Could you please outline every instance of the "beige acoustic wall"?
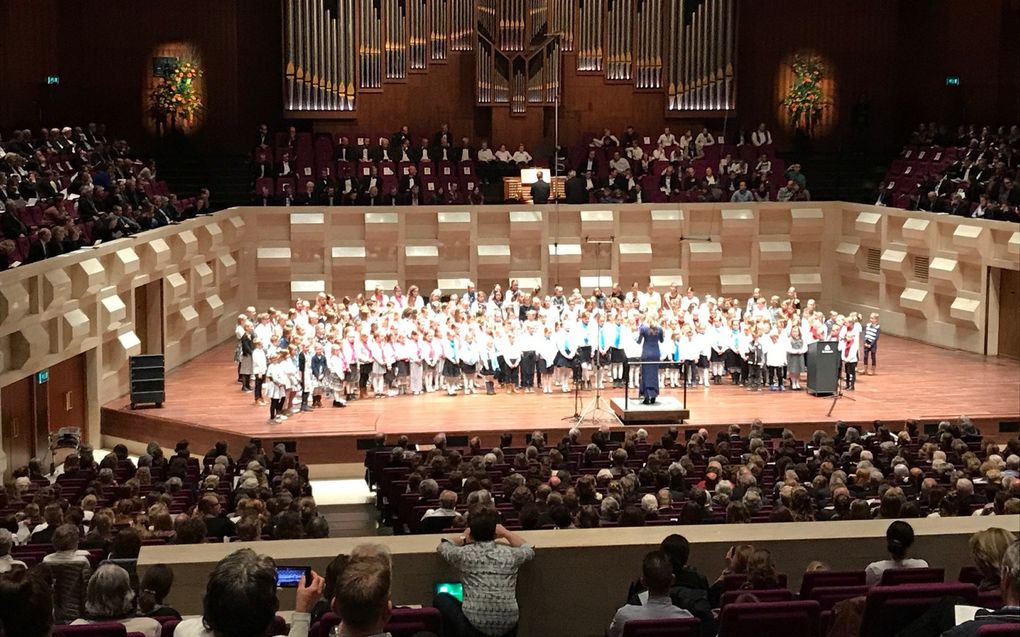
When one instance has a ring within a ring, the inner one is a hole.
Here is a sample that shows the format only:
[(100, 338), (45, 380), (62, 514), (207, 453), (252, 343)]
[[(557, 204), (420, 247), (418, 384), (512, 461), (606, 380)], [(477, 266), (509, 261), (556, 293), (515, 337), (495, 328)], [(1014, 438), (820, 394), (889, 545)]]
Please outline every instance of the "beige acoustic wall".
[[(524, 289), (562, 284), (567, 288), (654, 283), (661, 288), (675, 282), (703, 293), (746, 296), (756, 287), (781, 296), (791, 284), (824, 309), (881, 311), (884, 331), (940, 346), (978, 352), (996, 353), (998, 307), (989, 267), (1020, 270), (1020, 233), (1016, 224), (965, 219), (838, 202), (809, 203), (434, 207), (362, 208), (237, 208), (0, 273), (0, 387), (85, 352), (89, 433), (92, 444), (100, 442), (99, 405), (128, 392), (126, 357), (144, 351), (139, 333), (162, 330), (169, 370), (230, 337), (238, 311), (249, 305), (287, 307), (296, 298), (312, 298), (316, 293), (355, 294), (376, 286), (418, 284), (426, 296), (434, 287), (457, 292), (471, 279), (483, 290), (516, 277)], [(149, 308), (144, 330), (136, 326), (136, 306)], [(146, 289), (145, 303), (135, 301), (140, 289)], [(588, 243), (612, 238), (612, 244)]]
[(1020, 226), (1011, 223), (968, 219), (888, 208), (837, 203), (838, 224), (834, 227), (836, 267), (827, 270), (830, 277), (826, 282), (829, 297), (840, 307), (865, 313), (880, 312), (883, 331), (940, 346), (993, 355), (997, 354), (998, 324), (997, 269), (1020, 270)]
[[(232, 333), (237, 313), (255, 293), (252, 278), (240, 276), (245, 269), (251, 271), (246, 245), (247, 228), (243, 213), (233, 210), (119, 240), (38, 263), (25, 265), (0, 274), (0, 387), (85, 352), (86, 367), (87, 423), (90, 443), (100, 444), (99, 406), (128, 392), (127, 358), (131, 355), (156, 352), (145, 351), (138, 333), (151, 333), (150, 342), (158, 344), (160, 329), (168, 368), (174, 367), (220, 343)], [(147, 304), (149, 316), (136, 316), (135, 295), (143, 288), (154, 291)], [(140, 330), (135, 321), (146, 321), (146, 329)]]
[[(769, 550), (792, 590), (798, 591), (804, 570), (811, 561), (822, 559), (833, 570), (863, 570), (870, 562), (887, 558), (885, 539), (887, 520), (771, 524), (721, 525), (532, 531), (520, 533), (537, 548), (535, 560), (521, 568), (517, 590), (521, 614), (520, 637), (595, 637), (603, 635), (616, 609), (625, 603), (629, 583), (639, 577), (642, 555), (655, 548), (668, 534), (681, 533), (692, 543), (690, 563), (713, 582), (724, 566), (724, 558), (730, 545), (749, 543)], [(392, 551), (394, 572), (392, 597), (395, 604), (430, 604), (436, 582), (458, 580), (458, 574), (435, 553), (441, 535), (418, 536), (345, 538), (188, 546), (143, 547), (138, 563), (140, 572), (152, 564), (170, 563), (176, 573), (172, 598), (174, 607), (185, 614), (200, 613), (207, 579), (216, 562), (239, 548), (248, 547), (276, 558), (279, 564), (312, 567), (321, 574), (338, 553), (348, 553), (361, 542), (382, 543)], [(947, 580), (955, 580), (961, 567), (973, 564), (967, 541), (973, 532), (995, 526), (1016, 532), (1020, 525), (1020, 516), (978, 517), (910, 520), (917, 537), (910, 556), (928, 560), (932, 566), (944, 568)], [(293, 609), (293, 591), (280, 590), (281, 609)]]

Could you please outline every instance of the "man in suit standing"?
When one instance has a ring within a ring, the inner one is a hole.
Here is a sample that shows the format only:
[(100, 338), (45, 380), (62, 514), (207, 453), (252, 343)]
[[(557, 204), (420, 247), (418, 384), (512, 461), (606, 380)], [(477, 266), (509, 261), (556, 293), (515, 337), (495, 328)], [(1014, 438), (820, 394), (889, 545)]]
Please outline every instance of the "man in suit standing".
[(581, 204), (589, 202), (588, 192), (585, 178), (577, 174), (575, 171), (571, 170), (568, 175), (564, 188), (565, 192), (565, 202), (568, 204)]
[(544, 175), (542, 171), (537, 171), (536, 180), (531, 187), (531, 193), (534, 204), (544, 204), (548, 203), (550, 194), (550, 184), (544, 180)]

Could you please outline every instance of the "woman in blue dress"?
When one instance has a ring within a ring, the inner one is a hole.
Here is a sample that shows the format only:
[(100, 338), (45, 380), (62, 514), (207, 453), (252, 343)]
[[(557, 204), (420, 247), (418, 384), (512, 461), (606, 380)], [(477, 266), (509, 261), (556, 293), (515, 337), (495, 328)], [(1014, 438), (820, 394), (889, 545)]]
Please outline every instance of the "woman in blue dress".
[[(642, 345), (641, 362), (652, 362), (661, 360), (660, 345), (664, 339), (663, 332), (655, 318), (649, 318), (646, 323), (640, 326), (637, 341)], [(651, 364), (642, 364), (640, 374), (640, 388), (639, 393), (643, 399), (643, 404), (654, 404), (659, 393), (659, 365)]]

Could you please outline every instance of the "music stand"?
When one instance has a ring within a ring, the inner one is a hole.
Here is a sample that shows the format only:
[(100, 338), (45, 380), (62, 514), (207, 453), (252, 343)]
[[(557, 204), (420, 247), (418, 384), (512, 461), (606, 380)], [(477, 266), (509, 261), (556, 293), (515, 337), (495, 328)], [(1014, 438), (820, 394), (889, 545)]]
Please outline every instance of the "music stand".
[[(593, 356), (594, 373), (595, 377), (595, 395), (582, 409), (576, 423), (581, 426), (587, 419), (592, 425), (597, 425), (606, 418), (602, 415), (607, 415), (609, 420), (614, 421), (618, 424), (623, 425), (623, 423), (617, 415), (610, 407), (607, 400), (602, 396), (601, 375), (603, 362), (601, 352), (597, 346), (593, 349), (598, 353)], [(586, 243), (595, 246), (596, 252), (596, 289), (601, 289), (601, 273), (602, 245), (613, 245), (615, 237), (611, 235), (608, 239), (597, 239), (585, 238)], [(603, 324), (597, 323), (598, 342), (602, 343)]]

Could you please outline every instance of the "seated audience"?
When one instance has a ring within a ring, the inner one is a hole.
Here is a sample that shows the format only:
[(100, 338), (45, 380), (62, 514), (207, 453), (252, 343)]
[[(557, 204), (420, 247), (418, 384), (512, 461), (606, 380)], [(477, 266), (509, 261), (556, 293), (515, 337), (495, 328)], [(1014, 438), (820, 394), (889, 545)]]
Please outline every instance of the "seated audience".
[(689, 618), (693, 616), (690, 612), (674, 605), (669, 592), (675, 582), (672, 563), (667, 555), (661, 551), (653, 551), (645, 555), (642, 564), (642, 585), (648, 590), (648, 595), (641, 605), (627, 604), (618, 609), (608, 629), (608, 636), (613, 637), (621, 637), (626, 623), (635, 620), (679, 618)]
[(886, 533), (887, 550), (892, 558), (871, 563), (866, 568), (866, 580), (868, 585), (875, 585), (879, 583), (885, 570), (897, 568), (927, 568), (928, 564), (925, 560), (907, 557), (908, 552), (914, 541), (914, 532), (912, 527), (904, 521), (898, 520), (890, 524)]
[(162, 628), (159, 622), (149, 617), (140, 617), (136, 615), (135, 594), (132, 589), (128, 572), (119, 566), (112, 564), (105, 564), (100, 566), (90, 578), (87, 586), (84, 617), (73, 621), (72, 625), (90, 624), (98, 622), (117, 622), (123, 624), (129, 632), (137, 632), (147, 637), (160, 637)]

